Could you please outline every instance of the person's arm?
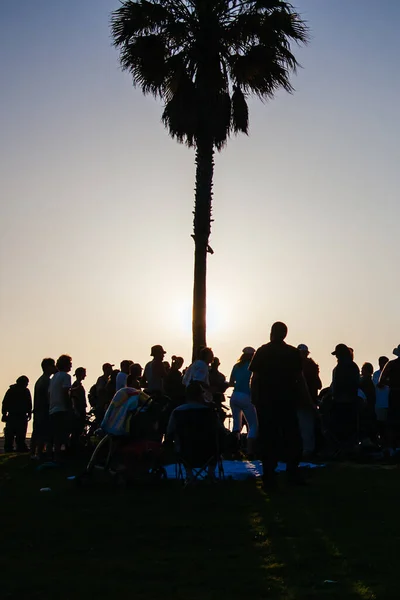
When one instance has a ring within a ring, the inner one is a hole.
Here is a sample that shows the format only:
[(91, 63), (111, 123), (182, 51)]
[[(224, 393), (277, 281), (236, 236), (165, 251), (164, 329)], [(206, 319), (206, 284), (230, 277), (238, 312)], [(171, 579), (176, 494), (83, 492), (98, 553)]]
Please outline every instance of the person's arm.
[(64, 404), (67, 408), (67, 410), (70, 410), (72, 404), (71, 391), (71, 378), (68, 373), (65, 373), (65, 376), (62, 383), (62, 386), (64, 398)]
[(32, 417), (32, 399), (31, 394), (29, 388), (27, 391), (27, 415), (28, 421), (30, 421)]
[(378, 382), (377, 387), (382, 389), (383, 388), (389, 384), (390, 380), (390, 362), (388, 362), (384, 367), (379, 378)]
[(10, 401), (9, 398), (10, 394), (8, 389), (7, 391), (2, 402), (2, 420), (5, 421), (7, 417), (9, 410), (9, 405)]
[(235, 365), (232, 370), (229, 381), (228, 386), (229, 387), (234, 387), (235, 383), (235, 379), (236, 365)]

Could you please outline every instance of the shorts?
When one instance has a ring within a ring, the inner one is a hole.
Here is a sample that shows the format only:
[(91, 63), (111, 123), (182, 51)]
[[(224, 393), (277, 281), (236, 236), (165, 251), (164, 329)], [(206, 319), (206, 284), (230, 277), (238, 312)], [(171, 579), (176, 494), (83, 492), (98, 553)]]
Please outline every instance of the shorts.
[(50, 415), (50, 419), (51, 429), (53, 440), (55, 444), (66, 444), (70, 433), (70, 414), (66, 411), (60, 411)]
[(50, 433), (50, 417), (47, 412), (47, 414), (37, 414), (39, 415), (34, 414), (33, 423), (33, 433), (32, 435), (42, 440), (48, 440)]
[(378, 422), (386, 422), (388, 418), (388, 408), (384, 408), (376, 407), (375, 410), (376, 417)]

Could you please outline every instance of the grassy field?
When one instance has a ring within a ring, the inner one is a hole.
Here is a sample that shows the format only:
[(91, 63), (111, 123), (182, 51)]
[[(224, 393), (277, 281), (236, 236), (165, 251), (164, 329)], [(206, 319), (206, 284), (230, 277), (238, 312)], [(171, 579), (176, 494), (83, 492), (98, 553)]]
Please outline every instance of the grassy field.
[[(283, 475), (277, 492), (267, 496), (255, 481), (226, 483), (216, 486), (202, 486), (183, 490), (172, 481), (156, 488), (120, 490), (100, 482), (89, 488), (78, 489), (67, 479), (77, 468), (38, 472), (25, 456), (0, 459), (0, 489), (2, 543), (1, 598), (29, 599), (137, 598), (154, 599), (172, 597), (178, 600), (208, 600), (220, 598), (279, 599), (333, 598), (382, 599), (398, 597), (398, 555), (400, 540), (400, 475), (397, 469), (334, 466), (312, 472), (311, 487), (294, 489), (287, 486)], [(52, 487), (51, 493), (40, 493), (41, 487)]]

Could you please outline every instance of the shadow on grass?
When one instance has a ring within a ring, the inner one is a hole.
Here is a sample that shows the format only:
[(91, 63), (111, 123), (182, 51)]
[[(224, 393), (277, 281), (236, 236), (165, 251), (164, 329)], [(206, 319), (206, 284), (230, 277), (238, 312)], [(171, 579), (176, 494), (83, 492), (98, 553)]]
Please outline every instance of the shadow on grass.
[[(157, 487), (119, 490), (101, 482), (86, 489), (78, 489), (65, 479), (79, 467), (38, 473), (24, 456), (8, 460), (0, 471), (1, 492), (4, 518), (3, 537), (7, 551), (3, 563), (2, 598), (80, 599), (84, 597), (107, 598), (120, 595), (155, 599), (167, 596), (187, 600), (227, 598), (277, 598), (284, 600), (315, 598), (350, 598), (368, 600), (397, 597), (397, 550), (400, 536), (398, 472), (369, 472), (344, 469), (326, 470), (313, 474), (314, 482), (310, 488), (288, 488), (282, 479), (281, 491), (267, 497), (256, 482), (229, 482), (216, 486), (200, 486), (185, 490), (173, 481)], [(52, 493), (39, 493), (40, 487), (52, 487)], [(338, 583), (323, 583), (327, 579)]]
[[(8, 542), (3, 581), (2, 598), (21, 598), (29, 594), (30, 599), (95, 597), (100, 598), (128, 594), (138, 598), (164, 598), (170, 596), (179, 599), (202, 600), (210, 598), (284, 598), (285, 588), (275, 557), (260, 557), (257, 534), (249, 525), (253, 506), (259, 494), (255, 482), (230, 482), (215, 486), (202, 485), (184, 490), (174, 482), (150, 489), (139, 488), (126, 491), (112, 489), (107, 485), (95, 485), (86, 489), (77, 489), (65, 479), (71, 472), (37, 472), (17, 458), (11, 469), (12, 477), (4, 494), (7, 520), (3, 533)], [(40, 487), (52, 487), (52, 493), (39, 493)], [(264, 571), (265, 560), (270, 561), (270, 571)], [(22, 563), (24, 567), (24, 578), (20, 577)]]

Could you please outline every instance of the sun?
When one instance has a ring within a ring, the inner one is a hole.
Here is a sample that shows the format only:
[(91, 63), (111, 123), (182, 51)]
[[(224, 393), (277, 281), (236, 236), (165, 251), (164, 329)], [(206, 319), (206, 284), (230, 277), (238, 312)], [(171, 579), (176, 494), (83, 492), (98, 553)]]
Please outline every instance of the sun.
[[(229, 317), (231, 313), (229, 305), (220, 297), (210, 297), (207, 301), (207, 334), (213, 336), (221, 333), (227, 330), (229, 326)], [(192, 329), (192, 307), (190, 302), (182, 302), (175, 305), (175, 310), (174, 321), (178, 330), (185, 334), (191, 335)]]

